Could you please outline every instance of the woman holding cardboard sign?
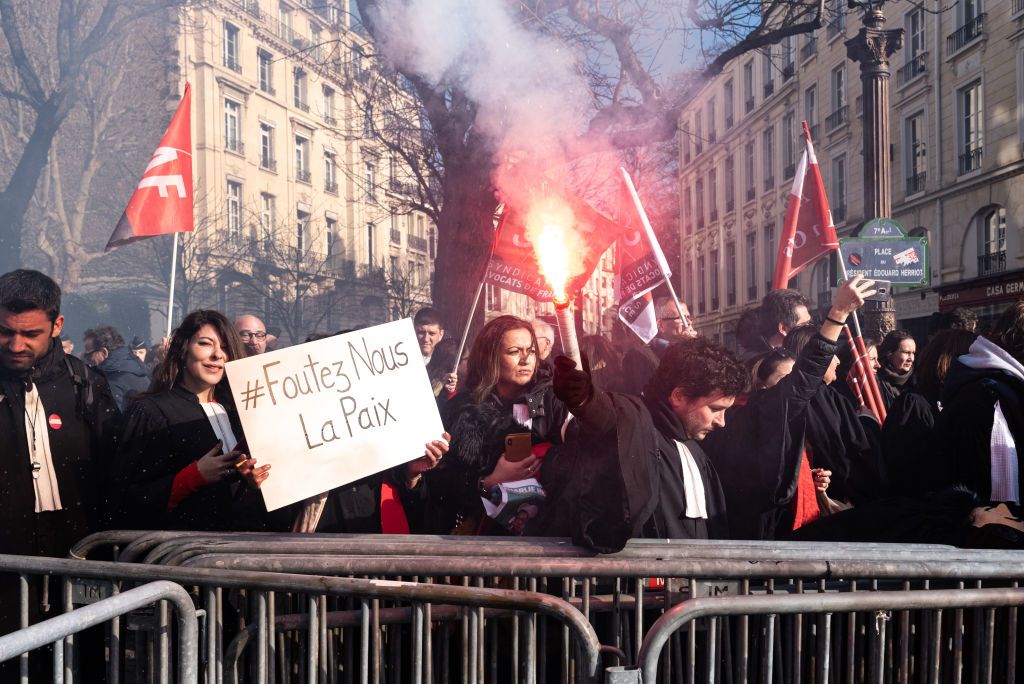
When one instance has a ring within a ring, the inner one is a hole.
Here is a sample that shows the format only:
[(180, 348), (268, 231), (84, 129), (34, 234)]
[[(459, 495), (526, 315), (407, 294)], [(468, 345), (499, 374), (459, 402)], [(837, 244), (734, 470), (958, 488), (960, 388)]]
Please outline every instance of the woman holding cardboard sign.
[(132, 528), (210, 530), (257, 530), (267, 528), (267, 515), (256, 490), (269, 475), (270, 465), (258, 467), (244, 452), (244, 438), (227, 383), (224, 367), (228, 361), (245, 356), (240, 338), (231, 323), (219, 312), (201, 309), (188, 315), (174, 333), (165, 359), (154, 371), (150, 390), (129, 405), (126, 424), (112, 468), (112, 501), (117, 519)]

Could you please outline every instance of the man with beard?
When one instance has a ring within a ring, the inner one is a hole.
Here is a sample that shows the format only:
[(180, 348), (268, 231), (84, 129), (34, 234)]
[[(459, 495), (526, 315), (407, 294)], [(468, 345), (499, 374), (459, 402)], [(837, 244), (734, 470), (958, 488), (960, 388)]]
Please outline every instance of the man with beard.
[[(59, 338), (64, 320), (60, 314), (61, 290), (50, 277), (32, 270), (16, 270), (0, 276), (0, 521), (0, 553), (65, 557), (73, 544), (98, 528), (103, 499), (100, 479), (106, 469), (112, 448), (111, 436), (118, 412), (105, 379), (76, 358), (65, 354)], [(5, 633), (18, 628), (19, 604), (16, 581), (0, 581), (0, 629)], [(39, 618), (38, 583), (30, 583), (29, 613), (33, 622)]]

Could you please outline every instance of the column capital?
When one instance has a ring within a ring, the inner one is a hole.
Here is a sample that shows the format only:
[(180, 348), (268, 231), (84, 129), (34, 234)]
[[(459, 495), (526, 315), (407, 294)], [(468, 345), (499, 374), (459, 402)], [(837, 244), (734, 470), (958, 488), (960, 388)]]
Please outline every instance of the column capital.
[(896, 52), (903, 47), (904, 37), (904, 32), (903, 28), (891, 29), (886, 29), (870, 27), (862, 27), (856, 36), (845, 41), (849, 58), (853, 61), (860, 63), (863, 69), (878, 67), (888, 68), (890, 57)]

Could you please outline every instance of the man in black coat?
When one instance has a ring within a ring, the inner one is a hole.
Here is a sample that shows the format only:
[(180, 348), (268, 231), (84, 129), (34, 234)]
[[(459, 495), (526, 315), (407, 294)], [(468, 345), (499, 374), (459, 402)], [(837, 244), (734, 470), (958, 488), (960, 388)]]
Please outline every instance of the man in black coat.
[(87, 363), (100, 371), (108, 383), (119, 411), (124, 412), (130, 400), (148, 389), (150, 381), (147, 368), (127, 345), (117, 329), (111, 326), (101, 326), (96, 328), (86, 330), (83, 335), (84, 347), (83, 356)]
[[(0, 276), (0, 521), (0, 553), (64, 557), (73, 543), (97, 529), (103, 504), (102, 479), (112, 449), (112, 434), (119, 415), (106, 381), (79, 360), (64, 354), (59, 337), (64, 320), (60, 313), (61, 293), (58, 284), (38, 271), (16, 270)], [(0, 584), (0, 628), (17, 628), (18, 600), (7, 593), (9, 583)]]

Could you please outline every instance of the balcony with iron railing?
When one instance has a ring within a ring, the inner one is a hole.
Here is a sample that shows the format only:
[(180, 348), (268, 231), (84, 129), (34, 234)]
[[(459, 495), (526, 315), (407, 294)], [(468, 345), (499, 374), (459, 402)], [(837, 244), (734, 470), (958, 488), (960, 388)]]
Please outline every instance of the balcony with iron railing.
[(734, 124), (734, 117), (730, 114), (725, 117), (725, 127), (728, 131)]
[(323, 119), (326, 125), (333, 127), (338, 125), (337, 119), (333, 116), (324, 114)]
[(800, 49), (801, 60), (805, 61), (814, 56), (817, 52), (817, 39), (814, 37), (809, 38)]
[(241, 5), (246, 12), (257, 19), (262, 19), (262, 14), (259, 5), (258, 0), (242, 0)]
[(783, 82), (789, 81), (793, 77), (795, 73), (795, 65), (791, 62), (784, 65), (782, 71), (782, 78)]
[(747, 201), (751, 201), (755, 199), (756, 195), (756, 189), (752, 186), (746, 188), (746, 192), (745, 196)]
[(1011, 16), (1016, 17), (1024, 13), (1024, 0), (1013, 0), (1012, 7)]
[(296, 171), (296, 180), (303, 183), (310, 184), (311, 180), (311, 173), (308, 169), (304, 169), (298, 168)]
[(796, 165), (792, 163), (786, 165), (783, 170), (784, 172), (784, 179), (791, 179), (795, 176)]
[(228, 137), (225, 141), (225, 151), (240, 155), (244, 155), (244, 145), (240, 139), (236, 137)]
[(727, 291), (727, 306), (734, 306), (737, 302), (737, 294), (734, 288)]
[(925, 191), (926, 172), (923, 171), (914, 173), (906, 178), (906, 194), (910, 195)]
[(730, 197), (725, 200), (725, 209), (726, 213), (732, 213), (735, 209), (735, 202), (734, 198)]
[(427, 239), (425, 238), (413, 235), (408, 235), (407, 238), (409, 249), (425, 253), (428, 246)]
[(338, 192), (338, 183), (335, 181), (325, 181), (325, 192), (336, 195)]
[(305, 113), (309, 112), (310, 108), (308, 103), (298, 98), (294, 98), (294, 106), (301, 111)]
[(774, 94), (775, 88), (774, 84), (774, 80), (770, 80), (765, 82), (763, 86), (763, 93), (765, 98), (767, 98)]
[(977, 170), (981, 168), (983, 153), (983, 146), (978, 146), (974, 148), (969, 148), (959, 155), (958, 160), (958, 175), (963, 175)]
[(260, 91), (272, 97), (276, 96), (276, 89), (270, 84), (265, 82), (261, 82), (259, 87)]
[(718, 311), (719, 307), (720, 301), (718, 297), (712, 297), (711, 302), (711, 310), (714, 311)]
[(237, 73), (242, 73), (242, 68), (241, 64), (236, 56), (230, 55), (226, 55), (224, 61), (224, 66), (229, 69)]
[(712, 208), (709, 213), (709, 223), (713, 223), (717, 221), (719, 217), (717, 208)]
[(829, 21), (827, 27), (827, 37), (830, 39), (842, 33), (845, 33), (845, 14), (838, 14)]
[(897, 86), (902, 86), (911, 81), (924, 74), (926, 70), (926, 61), (928, 54), (927, 52), (922, 52), (909, 60), (905, 65), (898, 69), (897, 74)]
[(966, 22), (954, 32), (947, 37), (947, 53), (953, 54), (968, 46), (983, 35), (984, 29), (984, 23), (987, 13), (981, 13)]
[(978, 276), (984, 276), (1004, 272), (1006, 269), (1006, 251), (1002, 251), (994, 253), (981, 255), (978, 258)]
[(277, 173), (277, 164), (276, 159), (271, 158), (261, 155), (259, 164), (261, 169)]
[(831, 132), (844, 124), (848, 123), (848, 105), (844, 104), (830, 114), (826, 119), (826, 129)]
[(390, 231), (390, 240), (391, 244), (397, 245), (401, 245), (401, 232), (397, 229), (392, 228)]
[(775, 183), (774, 176), (769, 176), (764, 179), (763, 188), (764, 192), (769, 192), (775, 188)]
[(749, 113), (753, 111), (755, 106), (755, 98), (752, 96), (745, 100), (745, 113)]

